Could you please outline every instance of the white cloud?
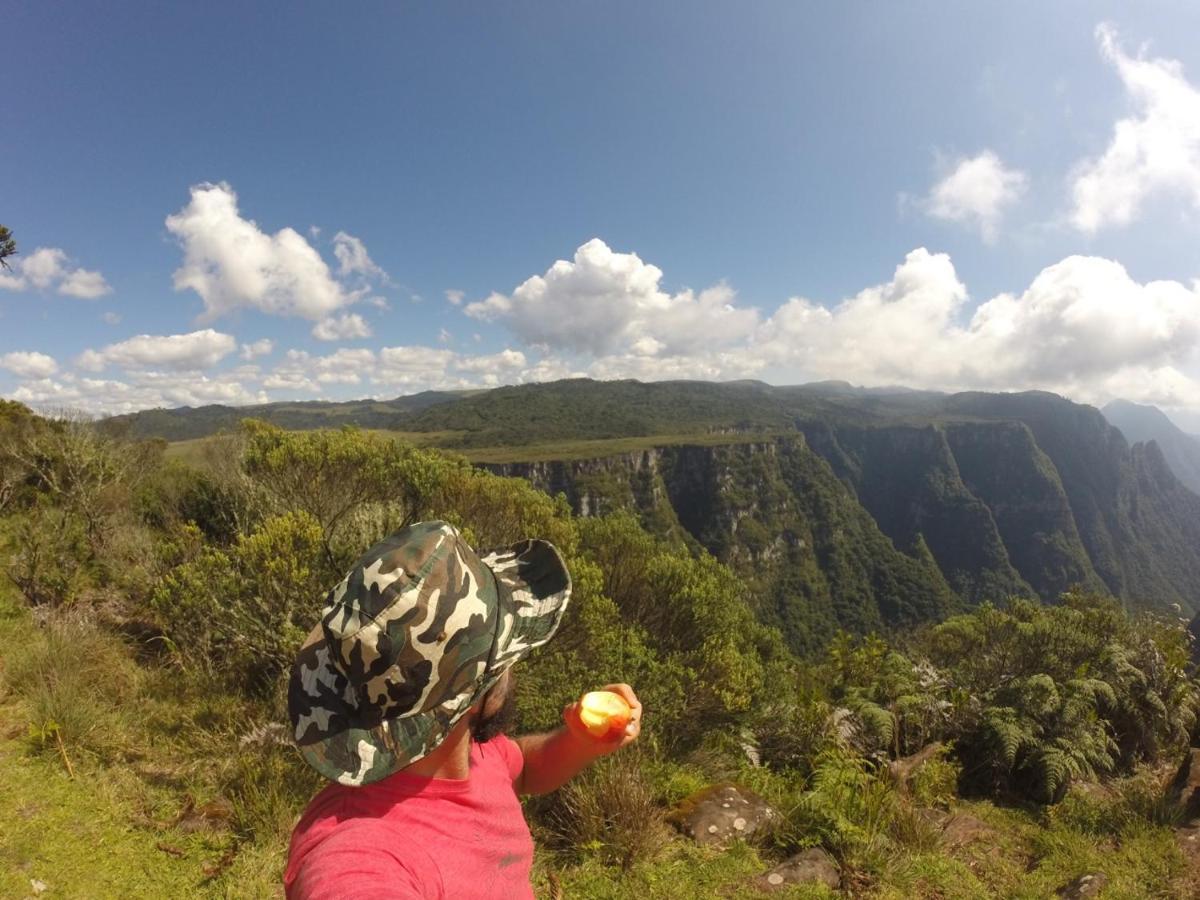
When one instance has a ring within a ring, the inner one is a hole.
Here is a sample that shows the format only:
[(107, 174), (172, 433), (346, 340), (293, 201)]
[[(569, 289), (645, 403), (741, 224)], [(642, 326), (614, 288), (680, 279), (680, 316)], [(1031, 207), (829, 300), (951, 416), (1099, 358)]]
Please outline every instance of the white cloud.
[(106, 311), (101, 318), (106, 324), (113, 325), (119, 324), (121, 321), (121, 316), (115, 312), (111, 311)]
[(1081, 162), (1072, 175), (1073, 200), (1072, 223), (1081, 231), (1092, 235), (1104, 227), (1127, 225), (1136, 219), (1146, 198), (1157, 192), (1173, 192), (1200, 209), (1200, 92), (1185, 79), (1181, 64), (1176, 60), (1127, 57), (1118, 44), (1118, 35), (1111, 25), (1099, 25), (1095, 33), (1104, 58), (1114, 66), (1135, 108), (1135, 114), (1117, 121), (1107, 150), (1098, 158)]
[(140, 335), (107, 346), (100, 350), (85, 350), (77, 360), (78, 367), (86, 371), (98, 372), (110, 366), (126, 368), (147, 368), (162, 367), (178, 371), (195, 371), (213, 366), (236, 349), (237, 344), (233, 336), (208, 329), (185, 334), (171, 335)]
[(41, 247), (36, 249), (28, 256), (18, 261), (17, 268), (33, 288), (43, 290), (49, 288), (54, 282), (59, 281), (66, 276), (66, 254), (62, 249)]
[(311, 393), (319, 393), (323, 390), (320, 385), (301, 373), (272, 373), (263, 380), (263, 387), (269, 390), (301, 391)]
[(6, 369), (19, 377), (37, 379), (49, 377), (56, 373), (58, 369), (56, 361), (48, 355), (38, 352), (17, 351), (0, 355), (0, 368)]
[(264, 338), (250, 343), (242, 343), (240, 350), (240, 357), (244, 360), (249, 361), (261, 356), (269, 355), (274, 350), (274, 341), (268, 338)]
[(383, 347), (378, 354), (378, 364), (371, 376), (376, 384), (397, 387), (421, 388), (447, 385), (451, 380), (448, 373), (457, 358), (455, 353), (449, 350), (420, 346)]
[(323, 356), (313, 356), (304, 351), (289, 350), (282, 361), (262, 383), (269, 389), (301, 390), (320, 392), (324, 384), (358, 384), (376, 367), (376, 354), (368, 349), (341, 348), (331, 354)]
[(572, 261), (558, 260), (543, 275), (530, 277), (508, 296), (497, 293), (465, 307), (466, 315), (479, 320), (504, 322), (526, 345), (546, 347), (556, 353), (569, 351), (599, 356), (631, 349), (635, 345), (666, 355), (687, 354), (706, 349), (737, 344), (750, 336), (758, 324), (757, 310), (736, 307), (733, 290), (722, 284), (698, 293), (687, 290), (673, 295), (660, 290), (661, 270), (644, 262), (635, 254), (614, 253), (603, 241), (594, 238), (578, 248)]
[(348, 339), (367, 338), (371, 336), (372, 332), (367, 322), (358, 314), (345, 314), (340, 316), (327, 318), (316, 324), (312, 330), (313, 337), (325, 341)]
[(979, 228), (983, 241), (990, 243), (996, 239), (998, 225), (1005, 210), (1017, 201), (1027, 188), (1028, 177), (1018, 170), (1007, 168), (994, 152), (986, 150), (974, 157), (960, 159), (949, 173), (933, 187), (924, 204), (925, 211), (933, 217)]
[(0, 272), (0, 289), (19, 291), (34, 290), (43, 291), (54, 289), (57, 293), (82, 299), (93, 299), (112, 292), (101, 272), (70, 267), (68, 255), (61, 248), (39, 247), (27, 255), (12, 262), (12, 272)]
[(460, 306), (465, 298), (465, 292), (457, 289), (447, 289), (444, 293), (447, 301), (454, 306)]
[(527, 360), (525, 354), (515, 350), (507, 349), (494, 354), (469, 357), (459, 357), (454, 364), (456, 369), (460, 372), (488, 373), (493, 374), (518, 372), (527, 366)]
[(110, 293), (111, 289), (100, 272), (91, 270), (75, 269), (67, 274), (57, 288), (58, 293), (82, 299), (93, 299)]
[(334, 254), (339, 263), (339, 276), (357, 275), (386, 280), (386, 273), (371, 259), (365, 246), (361, 240), (341, 230), (333, 237)]
[(322, 320), (358, 298), (334, 278), (326, 262), (299, 232), (287, 226), (272, 235), (264, 232), (253, 220), (244, 219), (239, 213), (236, 194), (227, 183), (194, 185), (188, 205), (165, 220), (168, 230), (177, 238), (184, 253), (183, 265), (174, 273), (175, 290), (195, 290), (205, 302), (205, 319), (209, 321), (244, 306), (267, 313)]
[(1187, 394), (1191, 405), (1200, 406), (1200, 385), (1186, 374), (1200, 345), (1200, 295), (1195, 287), (1169, 281), (1136, 283), (1119, 263), (1103, 258), (1072, 256), (1043, 270), (1020, 295), (1000, 294), (968, 313), (968, 296), (948, 256), (919, 249), (910, 253), (889, 283), (866, 289), (830, 309), (798, 297), (787, 302), (764, 325), (755, 348), (776, 371), (815, 378), (841, 378), (865, 384), (896, 384), (945, 389), (1047, 389), (1092, 402), (1119, 396), (1178, 402)]
[(87, 378), (68, 373), (59, 378), (44, 378), (26, 382), (11, 394), (13, 398), (36, 408), (56, 410), (63, 409), (78, 409), (95, 415), (116, 415), (150, 408), (204, 405), (214, 403), (241, 405), (268, 402), (265, 392), (252, 390), (243, 383), (246, 374), (237, 371), (212, 377), (194, 374), (139, 373), (127, 380)]

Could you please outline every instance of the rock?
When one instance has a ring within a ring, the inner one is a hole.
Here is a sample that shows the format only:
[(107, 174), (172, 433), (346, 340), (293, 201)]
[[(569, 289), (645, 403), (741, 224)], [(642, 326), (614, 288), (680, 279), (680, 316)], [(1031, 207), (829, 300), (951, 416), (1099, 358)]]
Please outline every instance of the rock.
[(1188, 750), (1168, 790), (1168, 799), (1179, 808), (1185, 821), (1191, 821), (1200, 818), (1200, 748), (1193, 747)]
[(945, 824), (943, 831), (943, 839), (948, 848), (959, 848), (976, 842), (993, 840), (996, 834), (993, 828), (976, 817), (966, 814), (959, 813), (951, 816)]
[(1098, 896), (1108, 882), (1107, 875), (1097, 872), (1082, 875), (1057, 890), (1057, 896), (1070, 900), (1082, 900)]
[(746, 838), (779, 819), (779, 813), (747, 788), (727, 783), (715, 785), (697, 792), (684, 800), (668, 818), (685, 834), (702, 845), (725, 846), (738, 838)]
[(841, 880), (839, 868), (827, 852), (819, 848), (809, 848), (795, 855), (758, 878), (755, 883), (762, 890), (769, 892), (781, 889), (788, 885), (807, 884), (822, 884), (832, 889), (838, 889)]

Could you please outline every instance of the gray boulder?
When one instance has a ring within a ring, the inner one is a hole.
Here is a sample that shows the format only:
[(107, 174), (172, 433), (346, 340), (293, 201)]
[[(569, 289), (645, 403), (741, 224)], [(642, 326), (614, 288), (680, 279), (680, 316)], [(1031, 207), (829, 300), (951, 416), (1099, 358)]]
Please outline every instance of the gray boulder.
[(700, 844), (723, 847), (740, 838), (744, 839), (780, 820), (779, 813), (757, 795), (745, 788), (731, 783), (725, 783), (706, 788), (685, 799), (669, 818), (682, 832)]
[(840, 885), (841, 880), (839, 868), (831, 856), (821, 848), (809, 848), (798, 853), (758, 878), (755, 883), (762, 891), (771, 892), (779, 890), (791, 885), (808, 884), (822, 884), (832, 889), (837, 889)]

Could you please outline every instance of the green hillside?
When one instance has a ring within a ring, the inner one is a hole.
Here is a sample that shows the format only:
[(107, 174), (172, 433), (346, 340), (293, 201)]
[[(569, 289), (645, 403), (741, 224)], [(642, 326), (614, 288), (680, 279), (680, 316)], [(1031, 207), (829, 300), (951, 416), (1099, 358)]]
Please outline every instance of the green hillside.
[[(818, 878), (773, 892), (778, 897), (930, 898), (1053, 897), (1083, 878), (1115, 897), (1193, 897), (1200, 886), (1196, 827), (1170, 780), (1197, 734), (1200, 688), (1188, 661), (1192, 645), (1179, 617), (1132, 613), (1104, 595), (1075, 590), (1048, 604), (1019, 599), (967, 607), (943, 574), (960, 545), (949, 534), (900, 546), (882, 530), (858, 489), (891, 514), (888, 527), (927, 529), (940, 503), (1000, 552), (1047, 499), (1061, 552), (1070, 553), (1071, 483), (1031, 438), (1038, 429), (1008, 420), (830, 427), (846, 477), (800, 433), (625, 448), (615, 455), (522, 463), (528, 483), (562, 487), (564, 499), (469, 464), (464, 458), (361, 429), (287, 431), (258, 421), (206, 446), (202, 467), (79, 421), (41, 420), (16, 403), (0, 405), (0, 641), (0, 820), (17, 826), (0, 828), (0, 896), (277, 898), (291, 828), (320, 782), (291, 745), (282, 692), (297, 646), (316, 620), (325, 593), (369, 544), (413, 519), (447, 518), (476, 546), (498, 546), (535, 534), (560, 548), (574, 579), (572, 599), (555, 640), (518, 665), (518, 732), (550, 730), (579, 693), (618, 680), (634, 685), (647, 710), (641, 740), (525, 809), (538, 848), (533, 879), (538, 896), (624, 899), (754, 898), (804, 862)], [(1137, 502), (1119, 523), (1192, 510), (1161, 457), (1114, 446), (1118, 496)], [(707, 797), (733, 789), (761, 812), (763, 827), (730, 826), (719, 842), (686, 823)], [(1030, 496), (1001, 510), (1007, 478)], [(868, 472), (890, 459), (896, 477)], [(1004, 574), (1001, 555), (985, 571)]]

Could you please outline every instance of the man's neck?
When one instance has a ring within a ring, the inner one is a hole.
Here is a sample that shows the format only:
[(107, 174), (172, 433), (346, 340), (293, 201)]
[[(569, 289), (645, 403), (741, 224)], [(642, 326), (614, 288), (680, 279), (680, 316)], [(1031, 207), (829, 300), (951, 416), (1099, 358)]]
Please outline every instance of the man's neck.
[(464, 780), (469, 777), (471, 740), (468, 716), (458, 722), (445, 740), (428, 755), (406, 767), (403, 772), (421, 777), (454, 780)]

